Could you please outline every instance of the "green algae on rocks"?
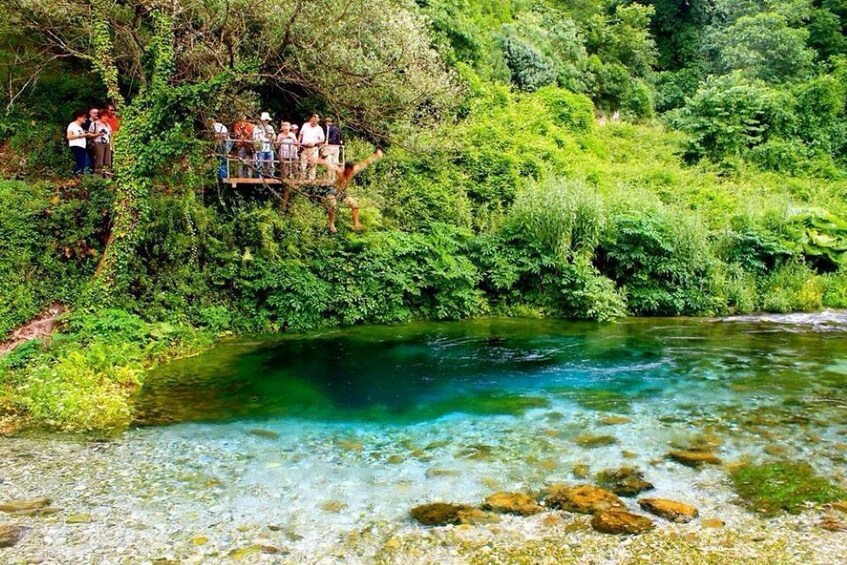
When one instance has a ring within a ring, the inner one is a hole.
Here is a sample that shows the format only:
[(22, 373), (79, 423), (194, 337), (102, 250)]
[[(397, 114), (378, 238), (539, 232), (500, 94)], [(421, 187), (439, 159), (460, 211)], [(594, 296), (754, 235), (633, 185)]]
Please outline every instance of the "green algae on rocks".
[(733, 487), (737, 493), (752, 510), (767, 516), (775, 515), (782, 511), (799, 514), (809, 503), (820, 504), (837, 501), (847, 496), (847, 490), (834, 484), (817, 474), (809, 464), (803, 462), (775, 461), (759, 465), (745, 464), (738, 467), (731, 472)]

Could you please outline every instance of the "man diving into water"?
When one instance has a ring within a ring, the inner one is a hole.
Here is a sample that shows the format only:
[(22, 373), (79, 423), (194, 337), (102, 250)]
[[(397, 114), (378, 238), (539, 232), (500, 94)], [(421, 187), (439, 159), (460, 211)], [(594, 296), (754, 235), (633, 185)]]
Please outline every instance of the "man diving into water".
[(359, 210), (356, 200), (348, 194), (349, 185), (354, 176), (371, 164), (377, 161), (383, 157), (383, 150), (379, 149), (369, 157), (357, 163), (348, 160), (342, 167), (329, 162), (324, 159), (319, 159), (315, 161), (325, 166), (336, 173), (334, 185), (329, 189), (324, 197), (324, 201), (328, 214), (328, 231), (333, 234), (338, 233), (335, 224), (335, 219), (338, 201), (345, 203), (351, 208), (354, 231), (360, 232), (363, 228), (359, 220)]

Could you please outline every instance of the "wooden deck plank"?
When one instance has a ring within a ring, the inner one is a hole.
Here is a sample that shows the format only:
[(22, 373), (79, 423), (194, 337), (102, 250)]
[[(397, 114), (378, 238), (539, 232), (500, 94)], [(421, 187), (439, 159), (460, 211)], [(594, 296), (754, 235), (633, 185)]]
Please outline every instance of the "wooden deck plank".
[(284, 184), (290, 186), (329, 186), (334, 183), (328, 179), (318, 179), (314, 180), (304, 179), (289, 179), (267, 178), (237, 177), (226, 177), (221, 179), (221, 183), (228, 184), (234, 187), (237, 185), (277, 185)]

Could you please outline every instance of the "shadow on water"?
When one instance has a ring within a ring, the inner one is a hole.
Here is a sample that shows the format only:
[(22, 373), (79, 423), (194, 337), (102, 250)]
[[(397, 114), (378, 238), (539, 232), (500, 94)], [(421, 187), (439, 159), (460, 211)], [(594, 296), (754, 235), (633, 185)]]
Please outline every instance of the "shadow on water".
[[(803, 393), (813, 384), (790, 376), (832, 362), (834, 342), (819, 332), (784, 331), (755, 320), (721, 323), (705, 320), (631, 320), (612, 325), (552, 321), (488, 319), (453, 323), (419, 323), (402, 326), (364, 327), (300, 335), (229, 341), (201, 356), (179, 360), (151, 373), (137, 403), (140, 426), (189, 421), (222, 421), (287, 417), (332, 421), (421, 422), (456, 412), (476, 414), (512, 414), (545, 407), (555, 400), (569, 400), (591, 410), (627, 411), (632, 403), (677, 394), (680, 389), (694, 395), (698, 388)], [(843, 345), (839, 346), (842, 358), (847, 356)]]

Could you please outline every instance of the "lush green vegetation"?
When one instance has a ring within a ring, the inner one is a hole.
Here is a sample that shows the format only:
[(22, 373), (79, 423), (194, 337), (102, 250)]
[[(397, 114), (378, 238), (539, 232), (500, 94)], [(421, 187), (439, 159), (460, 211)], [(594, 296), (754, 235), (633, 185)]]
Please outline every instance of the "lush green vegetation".
[[(568, 3), (520, 1), (362, 0), (337, 32), (337, 47), (319, 56), (308, 48), (315, 32), (307, 23), (316, 13), (343, 9), (339, 0), (281, 7), (273, 17), (252, 2), (233, 2), (238, 17), (219, 19), (221, 6), (193, 12), (96, 5), (94, 21), (81, 3), (54, 1), (22, 4), (0, 31), (0, 60), (66, 54), (60, 61), (2, 67), (10, 106), (0, 124), (6, 181), (0, 182), (0, 328), (5, 335), (57, 300), (73, 307), (61, 333), (49, 344), (29, 345), (0, 360), (0, 413), (58, 427), (88, 429), (125, 426), (131, 417), (131, 399), (148, 365), (194, 348), (216, 335), (487, 315), (551, 316), (606, 321), (627, 315), (709, 315), (847, 307), (847, 77), (846, 6), (837, 0), (644, 2), (589, 0)], [(387, 147), (387, 158), (356, 180), (366, 233), (353, 235), (342, 207), (339, 236), (327, 236), (323, 209), (303, 196), (284, 214), (271, 190), (240, 192), (216, 186), (203, 118), (270, 109), (292, 119), (314, 109), (334, 111), (346, 125), (351, 156), (366, 156), (377, 143)], [(61, 136), (70, 111), (108, 96), (122, 108), (125, 127), (117, 138), (116, 179), (72, 185), (35, 179), (65, 177), (71, 168)], [(78, 26), (90, 26), (93, 42), (80, 41)], [(623, 123), (597, 124), (618, 109)], [(252, 42), (231, 42), (249, 31)]]

